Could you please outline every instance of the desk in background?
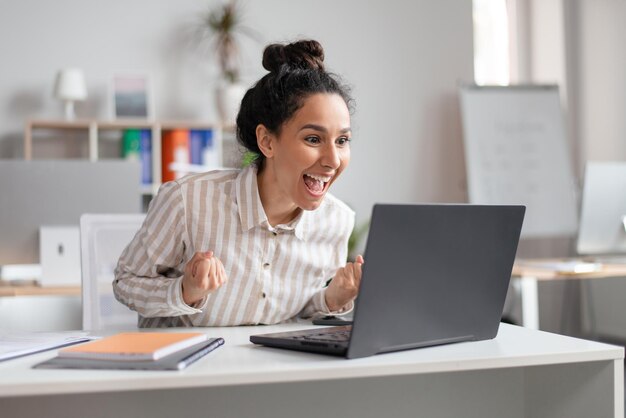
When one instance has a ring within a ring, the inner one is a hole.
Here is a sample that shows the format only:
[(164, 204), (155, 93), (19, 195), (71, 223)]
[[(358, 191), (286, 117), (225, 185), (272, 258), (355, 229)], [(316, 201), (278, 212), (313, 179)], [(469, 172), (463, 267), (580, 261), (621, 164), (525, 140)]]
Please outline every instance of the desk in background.
[(53, 356), (53, 351), (0, 363), (0, 409), (3, 415), (19, 418), (49, 416), (52, 411), (55, 416), (72, 417), (146, 416), (153, 418), (179, 416), (251, 417), (316, 417), (326, 415), (367, 418), (384, 416), (403, 417), (425, 416), (430, 417), (500, 418), (545, 417), (557, 418), (624, 417), (623, 348), (502, 324), (497, 339), (470, 343), (461, 343), (386, 354), (354, 360), (256, 346), (247, 341), (251, 334), (292, 330), (308, 327), (302, 324), (284, 324), (279, 326), (203, 328), (197, 330), (225, 338), (225, 345), (181, 372), (67, 370), (32, 370), (32, 365)]
[(5, 331), (56, 331), (75, 330), (81, 328), (81, 286), (55, 287), (43, 287), (35, 285), (10, 285), (3, 281), (0, 285), (0, 328)]
[(522, 326), (532, 329), (539, 329), (539, 313), (538, 290), (538, 282), (543, 281), (553, 281), (601, 279), (621, 277), (626, 277), (626, 264), (620, 264), (602, 263), (597, 271), (581, 273), (562, 272), (546, 266), (549, 264), (555, 264), (560, 261), (556, 259), (534, 259), (532, 260), (519, 260), (514, 264), (512, 274), (514, 287), (518, 287), (522, 302)]
[(13, 285), (0, 283), (0, 297), (31, 296), (81, 296), (81, 286), (50, 287), (43, 287), (36, 285)]

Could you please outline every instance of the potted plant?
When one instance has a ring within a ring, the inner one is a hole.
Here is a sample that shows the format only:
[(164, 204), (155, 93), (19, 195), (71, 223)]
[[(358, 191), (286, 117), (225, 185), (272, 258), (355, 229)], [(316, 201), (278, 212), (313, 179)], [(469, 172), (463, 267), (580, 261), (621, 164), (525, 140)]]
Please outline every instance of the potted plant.
[(349, 238), (348, 243), (348, 261), (354, 261), (358, 253), (356, 252), (361, 249), (359, 248), (362, 241), (367, 235), (369, 233), (370, 221), (366, 220), (359, 224), (355, 225), (355, 226)]
[(202, 25), (205, 34), (211, 42), (218, 60), (221, 75), (216, 94), (217, 107), (222, 124), (226, 126), (234, 125), (242, 98), (246, 91), (246, 86), (240, 82), (240, 46), (239, 39), (240, 35), (253, 37), (250, 29), (242, 25), (241, 12), (236, 0), (231, 0), (221, 4), (216, 8), (212, 8), (203, 16)]

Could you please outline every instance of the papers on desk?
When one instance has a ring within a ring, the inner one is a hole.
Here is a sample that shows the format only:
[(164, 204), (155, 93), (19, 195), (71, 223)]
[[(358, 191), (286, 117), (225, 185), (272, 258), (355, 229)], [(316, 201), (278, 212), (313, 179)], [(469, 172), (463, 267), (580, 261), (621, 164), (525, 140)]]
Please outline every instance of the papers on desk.
[(76, 331), (66, 332), (4, 332), (0, 331), (0, 361), (6, 360), (31, 354), (88, 341), (95, 339), (89, 336), (87, 332)]
[(524, 260), (516, 262), (525, 268), (544, 270), (551, 271), (561, 274), (584, 274), (602, 271), (602, 263), (594, 262), (588, 262), (580, 260), (544, 261), (525, 261)]

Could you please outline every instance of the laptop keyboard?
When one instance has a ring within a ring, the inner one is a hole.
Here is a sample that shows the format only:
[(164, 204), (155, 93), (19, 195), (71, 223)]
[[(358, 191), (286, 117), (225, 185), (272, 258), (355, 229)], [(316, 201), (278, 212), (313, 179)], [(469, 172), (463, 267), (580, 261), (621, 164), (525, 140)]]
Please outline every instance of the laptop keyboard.
[(347, 343), (350, 338), (350, 330), (341, 329), (339, 330), (333, 330), (305, 335), (300, 335), (292, 337), (292, 339), (299, 340), (309, 341), (332, 342), (343, 342)]

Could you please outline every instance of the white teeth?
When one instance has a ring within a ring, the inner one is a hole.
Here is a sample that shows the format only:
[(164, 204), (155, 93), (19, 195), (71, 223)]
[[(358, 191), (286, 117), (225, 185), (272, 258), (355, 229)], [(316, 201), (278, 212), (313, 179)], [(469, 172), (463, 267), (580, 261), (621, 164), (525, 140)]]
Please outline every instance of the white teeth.
[(325, 183), (329, 181), (333, 177), (325, 176), (321, 176), (310, 174), (305, 174), (308, 176), (314, 179)]

